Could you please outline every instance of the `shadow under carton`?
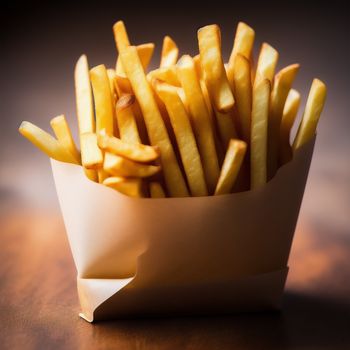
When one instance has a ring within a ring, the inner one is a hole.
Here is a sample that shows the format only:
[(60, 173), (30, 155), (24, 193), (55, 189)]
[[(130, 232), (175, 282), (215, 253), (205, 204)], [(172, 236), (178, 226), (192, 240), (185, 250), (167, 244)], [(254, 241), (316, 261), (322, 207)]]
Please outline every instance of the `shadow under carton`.
[(78, 293), (82, 310), (80, 315), (89, 322), (115, 318), (154, 315), (170, 315), (211, 314), (279, 309), (288, 269), (287, 263), (314, 147), (315, 138), (296, 152), (292, 161), (281, 167), (274, 178), (260, 189), (220, 196), (158, 199), (146, 198), (131, 198), (87, 179), (80, 166), (55, 161), (51, 161), (56, 188), (77, 272)]

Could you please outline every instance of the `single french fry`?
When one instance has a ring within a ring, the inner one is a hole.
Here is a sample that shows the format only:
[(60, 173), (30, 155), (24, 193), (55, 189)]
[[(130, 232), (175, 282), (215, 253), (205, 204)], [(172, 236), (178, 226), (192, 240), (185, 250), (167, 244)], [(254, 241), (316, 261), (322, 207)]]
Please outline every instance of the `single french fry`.
[(86, 56), (82, 55), (77, 62), (75, 69), (75, 81), (76, 103), (78, 121), (79, 131), (80, 134), (95, 131), (95, 121), (93, 105), (93, 100), (91, 87), (90, 83), (88, 62)]
[(214, 115), (213, 114), (213, 107), (210, 99), (209, 92), (206, 85), (205, 81), (202, 79), (200, 79), (200, 84), (203, 96), (208, 110), (210, 116)]
[(277, 73), (274, 79), (274, 83), (270, 99), (270, 107), (268, 127), (268, 170), (268, 179), (271, 179), (275, 174), (278, 168), (278, 149), (280, 132), (280, 128), (283, 111), (284, 106), (289, 92), (299, 69), (299, 64), (293, 64), (284, 68)]
[(56, 137), (62, 146), (68, 150), (73, 156), (79, 164), (81, 161), (81, 156), (75, 144), (72, 134), (65, 117), (64, 115), (61, 115), (54, 118), (50, 121), (50, 124), (54, 132)]
[(198, 78), (199, 79), (204, 81), (204, 73), (202, 69), (201, 63), (200, 54), (198, 54), (194, 56), (193, 59), (195, 66)]
[(256, 84), (264, 79), (268, 79), (273, 86), (273, 80), (278, 59), (279, 55), (277, 51), (273, 47), (266, 43), (263, 43), (260, 52), (257, 65), (254, 84)]
[(178, 57), (179, 50), (176, 44), (173, 39), (169, 36), (165, 36), (163, 40), (163, 43), (161, 55), (160, 67), (167, 67), (176, 64)]
[(109, 81), (110, 89), (113, 101), (113, 106), (118, 98), (118, 93), (115, 88), (115, 81), (116, 73), (114, 69), (107, 69), (107, 73)]
[(149, 177), (154, 175), (160, 171), (160, 166), (149, 165), (138, 163), (122, 157), (114, 155), (110, 153), (106, 153), (104, 158), (103, 169), (110, 174), (114, 176), (129, 177)]
[(268, 125), (269, 103), (271, 87), (271, 83), (267, 78), (256, 83), (253, 88), (252, 110), (251, 139), (250, 155), (251, 157), (250, 161), (251, 167), (251, 189), (255, 189), (264, 185), (267, 180), (267, 137)]
[(234, 67), (233, 72), (233, 83), (238, 116), (238, 121), (240, 132), (241, 137), (249, 144), (250, 140), (251, 126), (252, 95), (251, 70), (250, 62), (246, 57), (238, 53), (235, 57)]
[(161, 80), (165, 82), (174, 86), (180, 87), (181, 85), (178, 79), (176, 71), (176, 66), (172, 65), (170, 66), (164, 67), (156, 69), (148, 73), (147, 76), (148, 81), (152, 84), (152, 80), (155, 79)]
[(120, 56), (127, 76), (131, 84), (142, 111), (151, 145), (159, 147), (161, 154), (161, 162), (164, 176), (168, 191), (171, 196), (178, 197), (188, 196), (188, 192), (184, 178), (182, 174), (178, 163), (163, 120), (158, 107), (155, 101), (152, 90), (147, 80), (135, 47), (129, 46), (122, 51)]
[(108, 135), (102, 131), (98, 134), (98, 146), (103, 150), (119, 156), (121, 156), (133, 161), (145, 163), (156, 160), (159, 156), (159, 150), (154, 147), (137, 143), (128, 143), (118, 138)]
[(118, 52), (119, 52), (124, 48), (130, 45), (129, 37), (128, 36), (125, 25), (123, 21), (118, 21), (113, 25), (113, 29), (114, 37), (115, 41)]
[(220, 112), (229, 112), (233, 107), (234, 103), (234, 99), (227, 77), (221, 53), (221, 36), (219, 27), (216, 25), (210, 25), (200, 28), (198, 31), (198, 38), (201, 66), (205, 73), (205, 79), (209, 92), (212, 97), (216, 109)]
[(323, 82), (318, 79), (314, 79), (311, 86), (306, 105), (304, 113), (300, 124), (293, 144), (293, 151), (297, 150), (301, 146), (309, 141), (315, 134), (318, 122), (324, 106), (326, 98), (327, 91), (326, 86)]
[[(95, 122), (93, 102), (92, 91), (90, 82), (89, 71), (88, 63), (86, 55), (82, 55), (76, 63), (74, 75), (75, 81), (76, 107), (79, 131), (80, 145), (81, 152), (83, 146), (81, 140), (81, 135), (85, 133), (95, 132)], [(89, 169), (84, 168), (85, 175), (91, 180), (96, 182), (98, 179), (96, 171)]]
[(142, 181), (143, 180), (134, 178), (112, 177), (108, 177), (103, 181), (103, 185), (104, 185), (118, 191), (119, 192), (126, 195), (133, 197), (142, 197)]
[(118, 101), (116, 107), (116, 113), (118, 126), (121, 140), (130, 143), (141, 143), (141, 141), (137, 125), (133, 111), (132, 107), (135, 102), (135, 95), (126, 94), (121, 97)]
[(220, 175), (217, 186), (216, 185), (215, 195), (218, 195), (231, 193), (234, 184), (241, 167), (246, 152), (247, 144), (243, 141), (232, 139), (229, 142), (223, 164), (221, 170)]
[(234, 124), (233, 116), (232, 111), (225, 113), (215, 110), (215, 115), (217, 123), (219, 133), (222, 145), (226, 149), (231, 139), (236, 138), (238, 137), (235, 125)]
[(108, 135), (113, 135), (113, 126), (114, 112), (113, 101), (110, 89), (109, 81), (106, 69), (104, 65), (100, 65), (95, 67), (90, 70), (90, 77), (93, 90), (93, 94), (95, 103), (96, 119), (96, 132), (105, 129)]
[(227, 75), (230, 85), (234, 89), (235, 70), (239, 70), (235, 67), (236, 61), (235, 63), (237, 54), (244, 56), (248, 61), (251, 57), (255, 37), (255, 33), (253, 29), (243, 22), (239, 22), (237, 27), (234, 41), (233, 46), (227, 67)]
[(71, 163), (78, 164), (78, 162), (70, 152), (57, 140), (51, 135), (45, 131), (33, 124), (24, 120), (19, 127), (19, 132), (26, 138), (43, 152), (47, 154), (49, 157), (59, 161)]
[(81, 142), (82, 148), (81, 152), (82, 164), (86, 169), (92, 169), (96, 170), (102, 167), (103, 163), (103, 158), (104, 160), (103, 154), (97, 144), (97, 137), (95, 133), (85, 133), (81, 135)]
[(165, 198), (166, 196), (163, 188), (159, 182), (151, 182), (149, 185), (149, 190), (151, 198)]
[(293, 89), (292, 88), (289, 92), (287, 99), (284, 106), (280, 129), (279, 146), (279, 164), (282, 165), (288, 162), (292, 159), (293, 153), (292, 148), (290, 144), (290, 133), (293, 125), (296, 118), (297, 114), (300, 104), (301, 97), (299, 92)]
[(191, 126), (189, 117), (178, 93), (176, 88), (168, 84), (157, 81), (155, 86), (158, 94), (166, 106), (169, 116), (171, 124), (173, 128), (184, 168), (190, 189), (191, 194), (194, 196), (204, 196), (208, 195), (204, 174), (200, 157), (195, 138)]
[(190, 55), (184, 55), (179, 61), (177, 65), (178, 67), (177, 72), (186, 96), (190, 111), (195, 136), (197, 141), (200, 154), (203, 165), (204, 172), (209, 193), (213, 193), (215, 189), (219, 175), (219, 166), (214, 137), (214, 133), (210, 117), (202, 91), (193, 60)]

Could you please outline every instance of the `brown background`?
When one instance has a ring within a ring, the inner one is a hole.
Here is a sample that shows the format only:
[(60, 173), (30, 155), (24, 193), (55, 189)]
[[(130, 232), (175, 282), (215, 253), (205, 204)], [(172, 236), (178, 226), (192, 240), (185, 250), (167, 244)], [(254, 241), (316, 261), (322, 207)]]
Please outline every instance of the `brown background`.
[[(189, 2), (165, 3), (161, 6), (128, 4), (99, 2), (51, 5), (39, 1), (25, 4), (19, 0), (6, 4), (1, 13), (1, 30), (0, 177), (1, 231), (0, 242), (0, 338), (4, 339), (5, 348), (43, 348), (44, 344), (53, 348), (65, 348), (95, 346), (129, 348), (230, 348), (235, 345), (244, 348), (345, 348), (350, 346), (350, 336), (346, 334), (350, 318), (350, 158), (349, 73), (350, 51), (348, 43), (349, 17), (345, 2), (333, 1), (325, 5), (309, 2), (307, 6), (298, 1), (249, 3), (215, 1), (209, 4), (192, 6)], [(296, 61), (302, 66), (295, 85), (303, 94), (302, 106), (313, 76), (325, 81), (329, 90), (328, 99), (319, 127), (315, 152), (290, 263), (291, 268), (283, 313), (277, 314), (215, 318), (126, 321), (90, 326), (77, 318), (78, 305), (74, 287), (74, 270), (59, 211), (48, 160), (16, 132), (21, 120), (29, 120), (48, 130), (50, 118), (64, 112), (76, 131), (73, 83), (73, 66), (81, 53), (87, 53), (91, 66), (103, 63), (113, 67), (116, 58), (111, 26), (117, 19), (124, 19), (134, 43), (154, 41), (157, 47), (154, 65), (158, 62), (161, 42), (164, 35), (170, 34), (179, 45), (182, 53), (197, 53), (196, 30), (204, 24), (217, 23), (221, 26), (224, 55), (228, 57), (237, 20), (245, 21), (256, 29), (256, 53), (262, 41), (267, 41), (280, 51), (279, 68)]]

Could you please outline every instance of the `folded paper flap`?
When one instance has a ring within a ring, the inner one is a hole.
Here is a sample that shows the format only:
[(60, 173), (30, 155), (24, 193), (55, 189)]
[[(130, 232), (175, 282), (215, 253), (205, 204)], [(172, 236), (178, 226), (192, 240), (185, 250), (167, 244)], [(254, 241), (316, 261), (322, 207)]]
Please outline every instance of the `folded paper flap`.
[(117, 279), (87, 279), (77, 278), (77, 286), (80, 303), (83, 311), (81, 315), (83, 318), (92, 323), (93, 318), (93, 314), (94, 310), (107, 300), (113, 295), (123, 288), (133, 280), (132, 276), (131, 278)]
[[(279, 308), (281, 296), (287, 275), (288, 267), (281, 270), (259, 275), (247, 276), (232, 280), (223, 280), (215, 283), (179, 285), (175, 283), (171, 286), (159, 284), (157, 286), (151, 285), (147, 287), (142, 286), (134, 279), (125, 283), (124, 287), (120, 288), (121, 280), (78, 279), (79, 292), (84, 294), (84, 299), (99, 300), (99, 303), (82, 304), (82, 317), (90, 322), (115, 317), (130, 317), (135, 315), (200, 314), (216, 312), (217, 313), (229, 313), (235, 311), (252, 311), (275, 308)], [(110, 290), (110, 294), (102, 303), (101, 301), (106, 295), (106, 290)], [(116, 292), (112, 293), (114, 288)]]
[(313, 150), (314, 140), (297, 151), (293, 160), (281, 168), (273, 179), (265, 186), (257, 190), (212, 197), (157, 199), (139, 199), (131, 198), (86, 179), (81, 168), (74, 165), (52, 161), (52, 166), (57, 190), (67, 230), (79, 277), (92, 278), (127, 278), (135, 275), (137, 262), (139, 257), (137, 279), (141, 278), (145, 284), (155, 283), (159, 280), (182, 281), (222, 278), (272, 271), (286, 266), (293, 234), (304, 189)]

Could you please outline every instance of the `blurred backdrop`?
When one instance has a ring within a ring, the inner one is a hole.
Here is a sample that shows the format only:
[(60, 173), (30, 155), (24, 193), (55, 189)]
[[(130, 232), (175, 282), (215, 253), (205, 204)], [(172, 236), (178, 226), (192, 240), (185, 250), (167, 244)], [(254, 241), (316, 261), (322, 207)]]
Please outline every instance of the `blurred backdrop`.
[(16, 197), (16, 203), (57, 210), (58, 206), (48, 158), (17, 133), (21, 120), (29, 120), (49, 131), (49, 119), (62, 113), (66, 115), (76, 135), (76, 121), (73, 78), (73, 71), (76, 60), (83, 53), (87, 54), (91, 66), (103, 63), (112, 68), (117, 60), (112, 31), (113, 22), (124, 19), (133, 44), (154, 41), (157, 46), (152, 64), (157, 66), (163, 35), (170, 34), (178, 44), (182, 53), (197, 54), (196, 30), (206, 24), (217, 23), (221, 26), (224, 57), (228, 58), (238, 21), (245, 21), (256, 30), (255, 54), (262, 42), (267, 41), (280, 52), (279, 68), (292, 63), (301, 63), (301, 70), (294, 86), (303, 93), (302, 106), (303, 108), (312, 79), (316, 76), (326, 83), (329, 91), (326, 106), (320, 122), (314, 156), (302, 210), (302, 218), (312, 223), (315, 219), (327, 234), (350, 235), (350, 136), (349, 68), (350, 56), (348, 30), (349, 16), (344, 2), (332, 1), (324, 5), (313, 2), (283, 1), (277, 2), (216, 1), (192, 4), (187, 1), (165, 2), (161, 4), (116, 1), (74, 2), (67, 4), (63, 2), (24, 1), (10, 1), (4, 5), (1, 13), (2, 39), (1, 50), (0, 159), (0, 194), (2, 204)]

